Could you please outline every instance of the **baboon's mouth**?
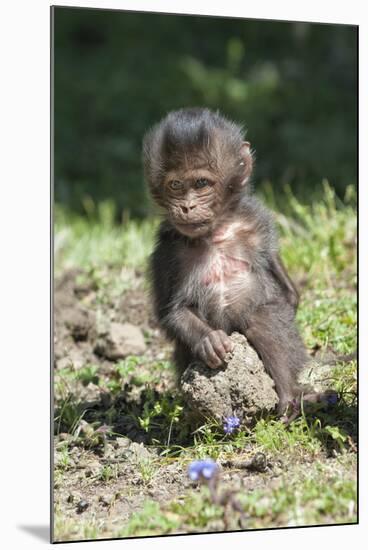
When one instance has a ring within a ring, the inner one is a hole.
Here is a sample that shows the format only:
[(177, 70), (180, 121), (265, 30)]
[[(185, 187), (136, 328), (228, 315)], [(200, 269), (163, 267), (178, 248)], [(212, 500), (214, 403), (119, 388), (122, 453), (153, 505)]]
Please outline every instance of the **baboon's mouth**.
[(189, 221), (185, 222), (179, 221), (175, 224), (178, 226), (185, 227), (202, 227), (207, 226), (210, 222), (210, 220), (206, 219), (207, 220), (203, 220), (194, 222)]
[(189, 223), (177, 223), (175, 224), (178, 230), (182, 233), (188, 235), (194, 235), (198, 233), (200, 233), (204, 230), (208, 228), (209, 224), (209, 221), (201, 221), (203, 222)]

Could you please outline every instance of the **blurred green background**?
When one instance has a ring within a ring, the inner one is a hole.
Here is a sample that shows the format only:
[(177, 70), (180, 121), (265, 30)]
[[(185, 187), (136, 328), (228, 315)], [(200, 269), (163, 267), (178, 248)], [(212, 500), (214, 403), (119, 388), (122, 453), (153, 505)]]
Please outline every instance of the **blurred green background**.
[(55, 201), (63, 210), (93, 217), (102, 201), (111, 201), (117, 219), (146, 216), (150, 211), (141, 168), (141, 143), (144, 132), (170, 110), (188, 106), (205, 106), (219, 111), (248, 127), (248, 137), (256, 151), (255, 185), (259, 190), (272, 184), (273, 194), (279, 197), (286, 184), (304, 201), (317, 200), (325, 178), (342, 198), (347, 186), (356, 183), (357, 125), (357, 64), (356, 55), (357, 27), (349, 26), (154, 14), (114, 11), (62, 8), (54, 10), (55, 112)]

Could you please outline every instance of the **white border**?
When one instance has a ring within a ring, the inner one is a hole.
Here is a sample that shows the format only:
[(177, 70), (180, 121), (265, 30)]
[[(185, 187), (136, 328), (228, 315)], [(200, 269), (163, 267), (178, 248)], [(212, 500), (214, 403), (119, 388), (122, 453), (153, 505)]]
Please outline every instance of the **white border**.
[[(1, 267), (1, 384), (2, 427), (0, 504), (1, 538), (4, 547), (33, 548), (46, 544), (19, 526), (47, 526), (49, 519), (49, 170), (49, 7), (51, 3), (45, 0), (6, 2), (1, 7), (0, 51), (2, 57), (0, 91), (2, 148), (0, 205)], [(290, 0), (246, 2), (242, 5), (237, 1), (192, 0), (180, 1), (158, 0), (92, 1), (76, 2), (64, 0), (53, 5), (115, 8), (148, 11), (222, 15), (274, 19), (360, 24), (360, 97), (368, 98), (368, 47), (367, 20), (364, 16), (365, 3), (358, 0), (341, 3), (332, 0), (300, 2)], [(366, 377), (367, 337), (360, 341), (361, 414), (360, 487), (360, 526), (318, 528), (211, 535), (87, 543), (109, 548), (116, 543), (128, 548), (179, 548), (221, 544), (240, 548), (244, 546), (296, 548), (305, 547), (345, 549), (367, 539), (367, 438), (367, 390)], [(360, 117), (360, 197), (361, 211), (367, 203), (368, 103), (362, 99)], [(361, 293), (361, 334), (367, 326), (367, 315), (363, 306), (368, 303), (368, 293), (365, 284), (367, 273), (367, 236), (366, 221), (363, 210), (360, 221)]]

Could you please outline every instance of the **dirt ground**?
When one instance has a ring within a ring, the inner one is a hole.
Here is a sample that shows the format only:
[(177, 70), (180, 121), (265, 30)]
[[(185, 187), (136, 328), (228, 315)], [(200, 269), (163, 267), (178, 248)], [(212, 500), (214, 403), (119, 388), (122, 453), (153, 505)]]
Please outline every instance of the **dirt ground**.
[[(167, 395), (169, 404), (175, 397), (175, 382), (172, 370), (167, 367), (172, 348), (161, 335), (153, 317), (142, 274), (132, 271), (133, 285), (117, 300), (102, 295), (91, 280), (80, 271), (70, 270), (56, 280), (54, 299), (55, 418), (54, 497), (56, 540), (77, 538), (81, 536), (77, 526), (82, 520), (98, 526), (98, 538), (113, 537), (117, 530), (125, 525), (133, 513), (140, 510), (148, 498), (164, 504), (173, 499), (179, 501), (190, 491), (199, 491), (188, 479), (186, 462), (171, 456), (162, 456), (162, 446), (169, 440), (184, 446), (193, 442), (180, 424), (163, 428), (159, 421), (147, 432), (137, 419), (144, 418), (145, 404), (158, 396)], [(290, 466), (287, 459), (271, 457), (264, 472), (223, 464), (222, 478), (235, 490), (253, 491), (258, 488), (276, 486)], [(110, 324), (135, 326), (141, 334), (134, 333), (133, 341), (129, 342), (133, 351), (144, 343), (144, 350), (141, 354), (127, 353), (135, 358), (134, 368), (124, 367), (123, 374), (117, 375), (117, 366), (124, 358), (111, 359), (106, 348), (106, 325)], [(307, 456), (292, 466), (305, 475), (309, 470), (311, 457)], [(336, 457), (324, 455), (318, 458), (327, 461), (343, 474), (344, 468)], [(239, 449), (238, 459), (248, 460), (254, 451), (250, 448)], [(105, 347), (98, 345), (102, 334), (105, 339)]]

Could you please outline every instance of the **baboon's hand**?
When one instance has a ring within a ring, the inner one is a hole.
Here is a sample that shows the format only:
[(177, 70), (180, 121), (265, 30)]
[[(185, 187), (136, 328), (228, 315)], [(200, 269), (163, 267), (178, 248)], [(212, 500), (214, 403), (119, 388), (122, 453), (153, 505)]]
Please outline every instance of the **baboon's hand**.
[(223, 365), (226, 355), (230, 351), (232, 351), (234, 344), (228, 335), (223, 330), (213, 330), (206, 336), (201, 339), (197, 346), (195, 351), (199, 358), (211, 368), (217, 368)]

